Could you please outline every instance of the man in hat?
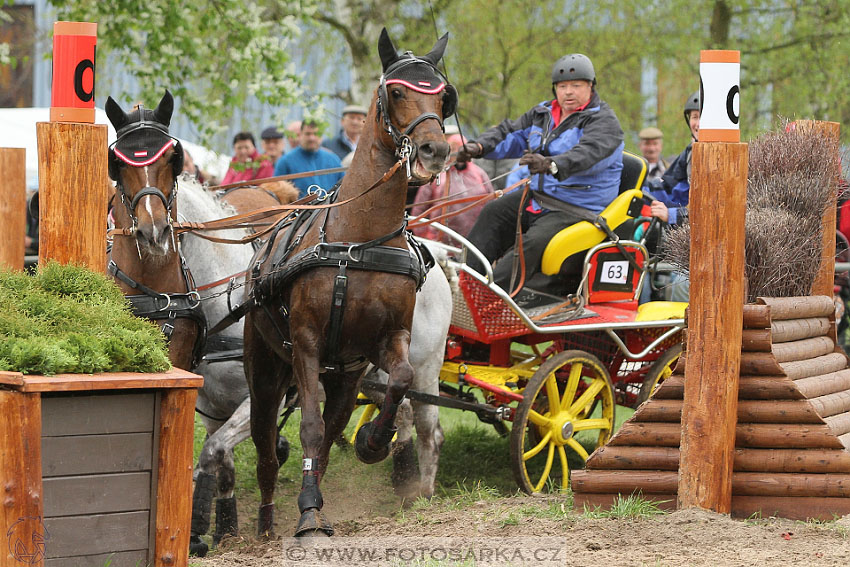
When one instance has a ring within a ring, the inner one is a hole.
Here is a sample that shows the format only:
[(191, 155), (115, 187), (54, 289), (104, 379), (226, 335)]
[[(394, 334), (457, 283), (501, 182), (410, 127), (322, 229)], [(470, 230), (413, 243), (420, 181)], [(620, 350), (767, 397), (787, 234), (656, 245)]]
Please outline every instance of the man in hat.
[(322, 142), (323, 147), (335, 153), (341, 160), (355, 150), (364, 126), (367, 111), (364, 107), (356, 105), (348, 105), (343, 108), (341, 122), (341, 128), (339, 133), (336, 137)]
[(263, 151), (262, 155), (267, 157), (273, 166), (284, 153), (284, 149), (283, 134), (274, 126), (270, 126), (261, 131), (261, 146)]
[(655, 127), (645, 127), (639, 133), (639, 148), (642, 155), (648, 164), (646, 179), (657, 179), (661, 177), (670, 165), (663, 158), (661, 154), (663, 147), (663, 135), (661, 130)]

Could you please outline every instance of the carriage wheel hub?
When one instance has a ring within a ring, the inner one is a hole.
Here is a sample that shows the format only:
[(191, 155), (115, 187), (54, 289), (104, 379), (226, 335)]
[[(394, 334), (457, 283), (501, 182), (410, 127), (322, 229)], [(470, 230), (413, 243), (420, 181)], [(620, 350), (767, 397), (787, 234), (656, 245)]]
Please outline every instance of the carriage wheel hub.
[(561, 436), (564, 440), (568, 440), (572, 437), (574, 428), (572, 421), (566, 421), (561, 427)]

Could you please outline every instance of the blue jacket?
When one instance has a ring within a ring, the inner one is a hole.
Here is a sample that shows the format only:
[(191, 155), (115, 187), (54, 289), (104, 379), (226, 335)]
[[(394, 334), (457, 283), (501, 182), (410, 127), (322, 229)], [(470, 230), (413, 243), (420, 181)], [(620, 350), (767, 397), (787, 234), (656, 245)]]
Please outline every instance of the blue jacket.
[[(341, 160), (332, 152), (322, 148), (316, 151), (307, 151), (299, 146), (280, 157), (276, 163), (274, 171), (275, 176), (341, 167)], [(299, 189), (299, 198), (306, 196), (309, 187), (315, 184), (329, 191), (343, 176), (343, 172), (295, 179), (291, 182)]]
[(672, 225), (676, 224), (686, 215), (686, 208), (689, 203), (690, 176), (692, 144), (689, 144), (675, 160), (660, 178), (648, 180), (644, 186), (644, 190), (648, 192), (657, 200), (665, 204), (668, 208), (668, 223)]
[[(484, 157), (489, 159), (518, 158), (527, 150), (550, 157), (558, 167), (557, 175), (543, 174), (543, 192), (562, 201), (599, 213), (618, 196), (622, 168), (623, 132), (615, 114), (594, 90), (586, 109), (568, 115), (554, 130), (551, 109), (552, 101), (545, 101), (532, 108), (517, 120), (507, 120), (485, 132), (474, 140), (482, 145)], [(532, 180), (532, 189), (539, 190), (540, 176)]]
[(343, 130), (340, 130), (339, 134), (335, 137), (331, 139), (322, 141), (321, 146), (333, 152), (342, 160), (351, 152), (355, 149), (350, 143), (345, 135)]

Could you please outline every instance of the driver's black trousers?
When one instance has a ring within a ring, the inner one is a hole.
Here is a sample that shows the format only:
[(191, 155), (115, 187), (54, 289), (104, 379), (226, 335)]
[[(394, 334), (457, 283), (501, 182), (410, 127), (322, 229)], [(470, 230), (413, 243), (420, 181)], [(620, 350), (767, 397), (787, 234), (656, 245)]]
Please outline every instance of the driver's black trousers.
[[(562, 211), (543, 211), (536, 214), (526, 209), (531, 199), (529, 194), (523, 202), (521, 189), (517, 189), (499, 198), (486, 204), (467, 237), (470, 242), (478, 248), (491, 263), (498, 260), (493, 269), (495, 283), (507, 291), (512, 293), (511, 284), (514, 260), (514, 246), (516, 239), (517, 218), (519, 213), (522, 234), (522, 247), (526, 268), (525, 281), (527, 282), (536, 274), (540, 273), (542, 255), (551, 238), (563, 229), (584, 219)], [(565, 262), (560, 274), (572, 275), (581, 271), (581, 256), (577, 255)], [(466, 259), (471, 267), (483, 274), (485, 269), (477, 259), (471, 255)], [(517, 273), (514, 285), (520, 280)]]

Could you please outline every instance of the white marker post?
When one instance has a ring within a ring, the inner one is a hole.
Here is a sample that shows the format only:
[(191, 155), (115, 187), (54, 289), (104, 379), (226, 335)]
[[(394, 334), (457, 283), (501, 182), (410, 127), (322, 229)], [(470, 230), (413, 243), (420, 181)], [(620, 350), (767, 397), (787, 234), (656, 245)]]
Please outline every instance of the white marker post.
[(748, 145), (739, 143), (739, 51), (702, 51), (700, 65), (702, 110), (700, 119), (699, 140), (693, 147), (689, 216), (691, 227), (690, 263), (690, 290), (678, 486), (678, 505), (680, 509), (697, 507), (727, 514), (731, 513), (733, 464), (737, 415), (739, 372), (742, 338), (744, 287), (744, 230), (748, 157)]

